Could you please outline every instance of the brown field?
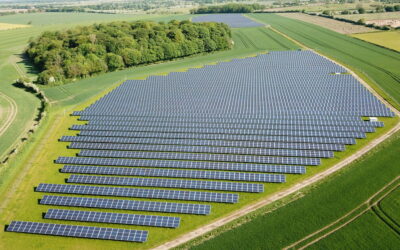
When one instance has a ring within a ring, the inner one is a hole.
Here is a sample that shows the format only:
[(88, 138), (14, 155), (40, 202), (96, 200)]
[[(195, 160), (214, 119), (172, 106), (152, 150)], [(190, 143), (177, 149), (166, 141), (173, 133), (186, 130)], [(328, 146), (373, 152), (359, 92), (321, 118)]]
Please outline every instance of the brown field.
[(4, 23), (0, 23), (0, 31), (3, 30), (8, 30), (22, 28), (30, 27), (30, 25), (14, 24)]
[(367, 24), (372, 24), (380, 26), (390, 26), (394, 28), (400, 27), (400, 20), (397, 20), (387, 19), (385, 20), (374, 20), (366, 21)]
[(356, 25), (331, 19), (317, 16), (313, 16), (305, 14), (299, 13), (280, 13), (279, 15), (290, 18), (295, 19), (314, 24), (319, 25), (328, 29), (335, 31), (339, 33), (346, 34), (361, 33), (377, 31), (374, 29), (359, 25)]

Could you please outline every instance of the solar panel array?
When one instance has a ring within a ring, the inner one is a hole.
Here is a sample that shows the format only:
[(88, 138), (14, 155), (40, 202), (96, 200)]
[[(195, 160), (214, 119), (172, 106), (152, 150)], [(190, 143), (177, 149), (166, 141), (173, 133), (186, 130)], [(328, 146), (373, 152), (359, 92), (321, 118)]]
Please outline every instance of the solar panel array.
[(44, 223), (34, 222), (16, 221), (12, 221), (10, 225), (8, 225), (6, 231), (11, 232), (27, 233), (34, 234), (49, 235), (95, 239), (103, 239), (120, 241), (137, 242), (145, 242), (147, 239), (148, 231), (135, 230), (111, 228), (84, 226), (57, 224)]
[(83, 211), (73, 210), (53, 209), (49, 209), (44, 216), (45, 219), (50, 219), (72, 221), (88, 222), (107, 223), (117, 224), (132, 225), (149, 226), (162, 227), (175, 228), (179, 226), (180, 222), (180, 218), (178, 217), (159, 216), (145, 215), (134, 214), (114, 213), (105, 212)]
[[(257, 194), (274, 185), (286, 182), (286, 174), (305, 174), (306, 168), (320, 165), (323, 159), (334, 157), (334, 152), (341, 151), (383, 126), (382, 122), (363, 121), (360, 116), (393, 116), (392, 112), (377, 99), (342, 67), (310, 51), (292, 51), (288, 52), (274, 52), (250, 58), (239, 59), (163, 76), (151, 76), (144, 80), (131, 80), (127, 81), (85, 109), (72, 113), (86, 124), (72, 125), (71, 130), (80, 132), (74, 136), (63, 136), (60, 141), (68, 143), (67, 147), (78, 151), (75, 157), (58, 157), (54, 162), (65, 165), (59, 171), (64, 174), (70, 174), (66, 179), (66, 184), (38, 184), (36, 192), (67, 194), (74, 196), (43, 195), (40, 205), (82, 208), (82, 210), (58, 209), (50, 208), (43, 218), (50, 220), (77, 221), (87, 223), (102, 223), (177, 228), (182, 220), (178, 217), (108, 212), (108, 210), (138, 211), (196, 215), (207, 215), (211, 213), (211, 205), (202, 203), (222, 203), (228, 205), (239, 202), (239, 195)], [(12, 222), (10, 230), (48, 234), (48, 226), (56, 228), (53, 235), (62, 235), (63, 224), (26, 224), (16, 227)], [(240, 15), (217, 15), (223, 21), (233, 25), (260, 25)], [(124, 232), (118, 240), (145, 241), (148, 233)], [(71, 228), (66, 236), (81, 237), (76, 232), (82, 228)], [(179, 200), (183, 203), (159, 201), (153, 199)], [(83, 210), (92, 208), (106, 210), (99, 212)], [(85, 229), (89, 234), (103, 229)], [(213, 18), (209, 15), (197, 18)], [(112, 237), (105, 233), (102, 238)]]
[(259, 23), (250, 19), (246, 17), (241, 14), (208, 14), (210, 15), (205, 15), (197, 16), (193, 17), (192, 20), (194, 22), (220, 22), (224, 23), (233, 28), (253, 27), (264, 26), (264, 24)]
[(153, 212), (174, 213), (191, 214), (200, 215), (206, 215), (210, 214), (211, 210), (211, 206), (207, 205), (187, 203), (156, 202), (150, 201), (140, 201), (134, 200), (114, 199), (92, 198), (80, 197), (58, 196), (52, 196), (46, 195), (40, 200), (40, 204), (45, 205), (65, 206), (72, 207), (97, 208), (106, 209), (131, 210), (132, 211), (146, 211)]

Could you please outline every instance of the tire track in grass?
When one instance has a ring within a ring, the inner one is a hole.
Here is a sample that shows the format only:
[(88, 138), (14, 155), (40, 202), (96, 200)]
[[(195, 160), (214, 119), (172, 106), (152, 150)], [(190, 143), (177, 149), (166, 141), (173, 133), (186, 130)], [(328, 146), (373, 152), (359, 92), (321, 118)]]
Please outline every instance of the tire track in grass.
[(375, 207), (388, 195), (393, 191), (400, 186), (400, 176), (398, 176), (383, 187), (378, 191), (371, 196), (364, 202), (352, 210), (336, 220), (330, 224), (316, 231), (286, 247), (282, 250), (295, 249), (304, 249), (312, 245), (325, 238), (349, 224), (370, 210), (374, 211), (374, 207)]
[(287, 50), (290, 50), (290, 48), (282, 42), (272, 36), (273, 35), (267, 34), (269, 33), (265, 30), (264, 29), (260, 29), (261, 33), (265, 34), (266, 36), (275, 42), (283, 48)]

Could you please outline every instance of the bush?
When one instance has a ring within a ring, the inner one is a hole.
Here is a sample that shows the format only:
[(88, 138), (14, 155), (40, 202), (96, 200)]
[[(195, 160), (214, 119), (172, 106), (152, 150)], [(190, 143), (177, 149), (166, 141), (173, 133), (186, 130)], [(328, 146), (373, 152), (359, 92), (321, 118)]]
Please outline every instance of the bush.
[(255, 3), (256, 4), (238, 4), (230, 3), (230, 4), (202, 7), (195, 9), (190, 10), (191, 15), (192, 14), (200, 14), (221, 13), (249, 13), (253, 12), (257, 10), (261, 10), (265, 8), (265, 7), (266, 6)]
[(350, 14), (349, 10), (345, 10), (341, 12), (342, 15), (346, 15)]
[(362, 18), (358, 20), (357, 23), (357, 24), (364, 25), (366, 23), (365, 18)]
[(400, 11), (400, 5), (395, 5), (394, 7), (394, 11)]
[(357, 9), (358, 13), (361, 14), (365, 14), (366, 11), (365, 8), (361, 7)]
[(394, 7), (392, 6), (385, 6), (384, 8), (386, 12), (393, 12), (394, 11)]

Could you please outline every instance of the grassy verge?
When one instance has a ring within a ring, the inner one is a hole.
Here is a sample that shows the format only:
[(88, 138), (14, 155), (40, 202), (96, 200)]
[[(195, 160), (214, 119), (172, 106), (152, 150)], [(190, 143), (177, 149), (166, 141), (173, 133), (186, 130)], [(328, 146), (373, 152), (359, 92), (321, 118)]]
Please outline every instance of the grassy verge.
[[(354, 163), (320, 183), (304, 190), (281, 202), (287, 205), (273, 204), (257, 211), (256, 213), (246, 218), (241, 219), (209, 235), (181, 247), (181, 248), (208, 249), (221, 249), (222, 245), (226, 249), (281, 249), (329, 224), (347, 213), (362, 203), (379, 190), (387, 183), (400, 174), (400, 169), (396, 166), (400, 156), (392, 149), (400, 147), (400, 132), (395, 136), (377, 147), (360, 160)], [(349, 242), (362, 242), (364, 238), (374, 238), (370, 235), (382, 235), (379, 228), (364, 225), (363, 234), (349, 231), (343, 234)], [(335, 239), (331, 242), (338, 242), (337, 247), (322, 244), (319, 249), (330, 249), (339, 247), (348, 241)], [(205, 239), (211, 239), (199, 245)], [(277, 206), (283, 206), (278, 209), (273, 209)], [(369, 229), (368, 235), (364, 232)], [(382, 172), (382, 166), (386, 168)]]

